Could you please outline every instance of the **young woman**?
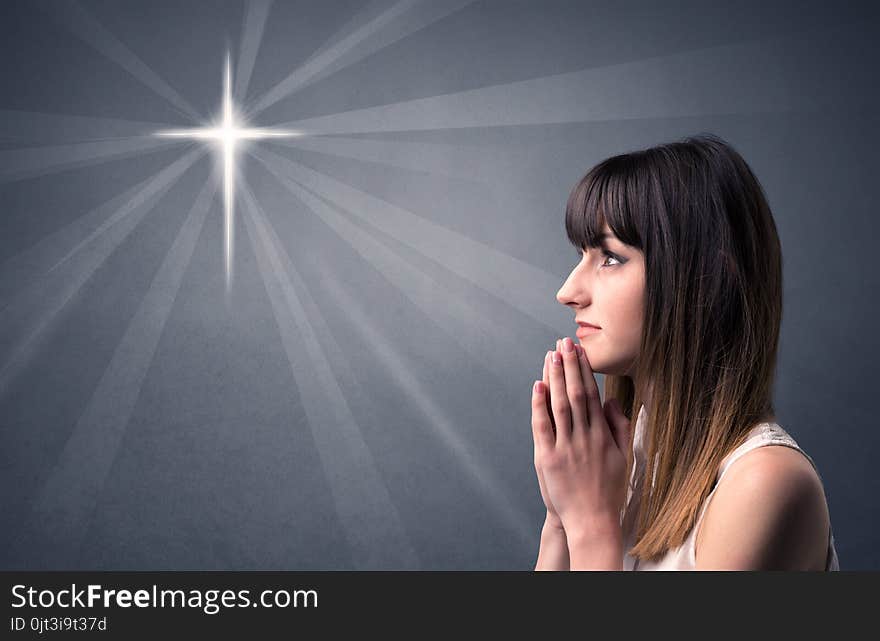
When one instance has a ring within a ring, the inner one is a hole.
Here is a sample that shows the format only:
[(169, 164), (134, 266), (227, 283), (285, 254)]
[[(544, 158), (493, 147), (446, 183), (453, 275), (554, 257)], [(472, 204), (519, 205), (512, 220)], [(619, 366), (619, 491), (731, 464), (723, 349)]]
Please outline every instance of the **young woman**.
[[(580, 345), (565, 337), (545, 358), (542, 381), (536, 381), (532, 394), (532, 426), (538, 482), (547, 511), (535, 570), (703, 570), (839, 570), (823, 482), (812, 460), (775, 420), (772, 393), (782, 307), (782, 258), (775, 223), (760, 184), (742, 157), (719, 137), (707, 134), (607, 159), (589, 171), (570, 193), (566, 214), (566, 234), (578, 250), (578, 262), (556, 297), (573, 310)], [(605, 374), (603, 403), (594, 375)]]

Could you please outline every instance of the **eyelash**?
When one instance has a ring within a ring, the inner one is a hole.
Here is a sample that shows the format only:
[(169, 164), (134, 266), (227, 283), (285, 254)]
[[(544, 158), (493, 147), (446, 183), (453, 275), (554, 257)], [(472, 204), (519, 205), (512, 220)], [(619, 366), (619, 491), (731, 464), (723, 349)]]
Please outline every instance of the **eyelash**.
[[(615, 265), (609, 265), (601, 264), (600, 267), (612, 267), (622, 265), (623, 261), (619, 258), (613, 254), (607, 251), (603, 251), (602, 254), (607, 258), (611, 258), (619, 262)], [(579, 252), (577, 255), (579, 261), (582, 259), (583, 253)]]

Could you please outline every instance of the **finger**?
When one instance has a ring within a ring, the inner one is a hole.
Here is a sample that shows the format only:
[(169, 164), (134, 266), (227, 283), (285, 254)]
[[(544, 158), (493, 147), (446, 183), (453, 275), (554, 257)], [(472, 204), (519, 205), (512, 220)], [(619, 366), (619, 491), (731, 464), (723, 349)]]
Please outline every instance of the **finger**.
[(633, 422), (627, 419), (621, 408), (619, 401), (616, 399), (611, 399), (604, 404), (603, 409), (606, 419), (615, 439), (617, 445), (620, 450), (628, 455), (632, 453), (633, 427)]
[(546, 409), (551, 421), (555, 435), (555, 422), (552, 413), (549, 380), (549, 366), (550, 360), (549, 351), (545, 355), (543, 367), (543, 376), (542, 381), (544, 386), (544, 390)]
[(590, 426), (588, 415), (587, 402), (579, 357), (572, 340), (567, 336), (562, 342), (562, 357), (566, 391), (571, 410), (572, 432), (572, 438), (580, 438)]
[(554, 349), (551, 353), (551, 360), (549, 367), (551, 405), (556, 427), (556, 446), (563, 446), (569, 444), (571, 431), (571, 411), (565, 387), (565, 379), (562, 362), (561, 354)]
[(579, 360), (586, 399), (587, 411), (590, 423), (600, 425), (604, 420), (604, 413), (597, 382), (593, 371), (585, 351), (582, 346), (578, 346), (578, 352)]
[(532, 391), (532, 427), (536, 458), (543, 452), (554, 446), (555, 439), (553, 434), (553, 430), (547, 408), (545, 398), (545, 393), (542, 382), (535, 381)]

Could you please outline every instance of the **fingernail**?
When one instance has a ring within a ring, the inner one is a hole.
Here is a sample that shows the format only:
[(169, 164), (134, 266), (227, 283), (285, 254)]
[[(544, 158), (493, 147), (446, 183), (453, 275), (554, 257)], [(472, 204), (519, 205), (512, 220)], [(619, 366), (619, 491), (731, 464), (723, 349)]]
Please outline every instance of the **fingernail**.
[(561, 364), (562, 360), (561, 355), (558, 351), (554, 351), (553, 353), (552, 351), (552, 359), (554, 364)]
[(542, 393), (542, 382), (540, 381), (535, 381), (533, 387), (533, 393), (538, 394)]
[(563, 349), (568, 353), (572, 352), (574, 348), (573, 343), (570, 337), (566, 337), (563, 341)]

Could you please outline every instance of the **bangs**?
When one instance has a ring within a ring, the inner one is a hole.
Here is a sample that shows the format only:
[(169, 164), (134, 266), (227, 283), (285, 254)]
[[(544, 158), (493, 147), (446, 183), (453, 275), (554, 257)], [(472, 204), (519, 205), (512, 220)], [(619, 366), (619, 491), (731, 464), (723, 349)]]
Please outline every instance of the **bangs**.
[(578, 249), (602, 247), (604, 228), (606, 223), (617, 238), (625, 244), (642, 249), (636, 221), (637, 203), (627, 198), (637, 193), (635, 163), (625, 156), (617, 156), (604, 161), (589, 171), (571, 191), (566, 207), (565, 226), (569, 241)]

